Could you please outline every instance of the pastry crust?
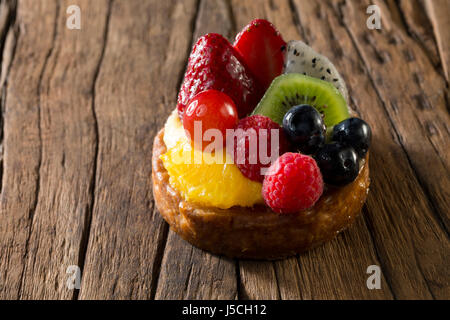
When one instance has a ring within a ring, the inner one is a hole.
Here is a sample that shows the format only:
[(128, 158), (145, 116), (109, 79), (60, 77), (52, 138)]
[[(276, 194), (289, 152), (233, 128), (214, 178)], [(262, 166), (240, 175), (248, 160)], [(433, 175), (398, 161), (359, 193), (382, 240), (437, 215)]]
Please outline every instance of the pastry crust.
[(355, 181), (350, 184), (340, 188), (328, 188), (313, 208), (295, 214), (281, 215), (272, 212), (268, 206), (259, 205), (252, 208), (240, 207), (233, 207), (229, 209), (223, 209), (202, 206), (187, 202), (182, 197), (180, 193), (169, 185), (169, 176), (159, 156), (167, 151), (163, 139), (163, 129), (154, 138), (152, 163), (153, 193), (158, 210), (174, 231), (187, 241), (200, 248), (214, 253), (236, 258), (263, 259), (277, 259), (303, 252), (335, 237), (352, 223), (359, 214), (366, 199), (370, 184), (368, 160), (368, 156)]

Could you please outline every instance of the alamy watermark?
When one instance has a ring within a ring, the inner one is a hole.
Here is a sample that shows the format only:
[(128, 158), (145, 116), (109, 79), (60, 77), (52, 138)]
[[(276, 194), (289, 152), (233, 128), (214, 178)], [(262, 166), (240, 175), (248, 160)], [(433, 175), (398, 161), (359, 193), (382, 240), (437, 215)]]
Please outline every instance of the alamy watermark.
[(67, 8), (66, 12), (68, 16), (66, 22), (66, 27), (70, 30), (80, 30), (81, 28), (81, 10), (79, 6), (75, 5), (71, 5)]
[(80, 289), (81, 287), (81, 270), (79, 266), (75, 265), (69, 265), (66, 270), (66, 274), (69, 274), (69, 277), (67, 278), (66, 285), (69, 290)]
[[(71, 30), (81, 30), (81, 8), (77, 5), (71, 5), (67, 7), (66, 12), (68, 16), (66, 22), (66, 27)], [(369, 30), (376, 30), (374, 29), (381, 30), (381, 8), (377, 5), (369, 5), (366, 10), (366, 14), (371, 15), (367, 18), (366, 25)]]
[(371, 15), (367, 18), (366, 24), (368, 29), (371, 30), (377, 29), (377, 30), (381, 29), (381, 11), (378, 5), (371, 5), (367, 7), (366, 12), (366, 13)]
[(377, 289), (381, 289), (381, 268), (377, 265), (371, 265), (367, 267), (366, 273), (371, 275), (367, 278), (366, 284), (368, 289), (370, 290)]

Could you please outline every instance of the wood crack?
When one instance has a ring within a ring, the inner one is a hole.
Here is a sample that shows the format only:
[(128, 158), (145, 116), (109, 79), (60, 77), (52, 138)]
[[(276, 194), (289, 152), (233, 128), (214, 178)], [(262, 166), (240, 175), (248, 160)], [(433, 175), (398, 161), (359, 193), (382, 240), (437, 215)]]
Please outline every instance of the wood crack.
[[(17, 9), (17, 5), (16, 1), (12, 0), (8, 1), (9, 0), (0, 1), (0, 9), (6, 11), (6, 14), (0, 16), (0, 51), (2, 54), (2, 62), (3, 62), (6, 43), (7, 34), (15, 25)], [(3, 63), (0, 67), (0, 73), (3, 73), (2, 68), (3, 70)]]
[(426, 277), (423, 271), (422, 267), (419, 262), (419, 260), (417, 256), (417, 251), (415, 247), (414, 248), (414, 258), (416, 263), (417, 269), (424, 280), (426, 287), (434, 301), (435, 299), (436, 301), (436, 297), (432, 290)]
[[(150, 290), (150, 300), (154, 300), (156, 296), (157, 289), (159, 284), (161, 270), (163, 257), (166, 248), (169, 231), (169, 227), (167, 223), (164, 222), (161, 227), (162, 231), (161, 232), (161, 237), (157, 244), (157, 249), (153, 263), (152, 272), (152, 280)], [(152, 211), (154, 214), (156, 207)], [(154, 200), (153, 203), (154, 205)]]
[(1, 90), (0, 111), (0, 194), (2, 194), (3, 190), (3, 173), (4, 169), (3, 160), (4, 148), (3, 144), (4, 134), (4, 113), (6, 102), (6, 88), (2, 87)]
[[(369, 217), (370, 216), (368, 212), (367, 211), (367, 205), (364, 205), (363, 210), (362, 208), (363, 214), (362, 214), (364, 222), (368, 231), (369, 236), (373, 246), (375, 255), (377, 259), (380, 264), (380, 267), (384, 276), (389, 289), (392, 295), (394, 300), (397, 300), (397, 298), (394, 290), (392, 284), (393, 280), (390, 275), (389, 273), (389, 269), (385, 264), (380, 254), (373, 234), (372, 230), (374, 230), (374, 227)], [(386, 270), (386, 272), (382, 271)]]
[(42, 82), (50, 59), (54, 51), (55, 44), (58, 33), (58, 22), (59, 16), (60, 4), (57, 0), (56, 6), (51, 46), (47, 53), (38, 81), (38, 93), (37, 91), (38, 100), (37, 107), (38, 129), (39, 151), (37, 168), (36, 173), (37, 174), (35, 196), (34, 201), (30, 208), (28, 220), (30, 221), (30, 229), (25, 244), (25, 249), (24, 258), (25, 264), (22, 271), (20, 279), (20, 285), (18, 293), (18, 298), (21, 298), (24, 284), (24, 276), (26, 269), (26, 263), (29, 252), (29, 243), (33, 230), (34, 220), (37, 207), (39, 202), (41, 179), (41, 169), (43, 153), (42, 133), (41, 126), (41, 102), (40, 102), (42, 91)]
[(183, 298), (186, 299), (188, 292), (188, 291), (192, 276), (192, 268), (193, 270), (192, 261), (193, 250), (194, 250), (191, 246), (190, 257), (190, 263), (186, 279), (184, 285), (184, 294)]
[(237, 259), (235, 259), (235, 264), (236, 282), (236, 300), (241, 300), (243, 299), (242, 294), (242, 287), (241, 289), (242, 284), (241, 280), (240, 271), (239, 260)]
[[(80, 246), (78, 262), (78, 266), (80, 266), (82, 276), (85, 265), (85, 259), (86, 257), (91, 229), (93, 213), (95, 206), (95, 195), (96, 189), (97, 171), (99, 160), (99, 153), (100, 135), (97, 114), (95, 105), (96, 99), (96, 85), (104, 57), (108, 38), (113, 2), (115, 0), (109, 0), (104, 31), (102, 49), (98, 63), (95, 70), (91, 89), (92, 99), (92, 103), (91, 108), (94, 121), (95, 143), (93, 170), (91, 182), (89, 188), (89, 193), (91, 196), (91, 201), (87, 210), (84, 222), (84, 226)], [(74, 290), (73, 300), (78, 300), (80, 290)]]
[(0, 74), (0, 89), (1, 93), (0, 104), (0, 194), (2, 193), (3, 187), (3, 160), (4, 148), (3, 144), (4, 134), (4, 114), (7, 96), (7, 83), (6, 83), (9, 72), (10, 66), (14, 57), (15, 49), (15, 42), (17, 38), (19, 29), (17, 28), (16, 24), (17, 4), (15, 0), (5, 1), (1, 2), (0, 6), (2, 10), (7, 10), (6, 16), (4, 16), (4, 20), (0, 22), (0, 51), (1, 55)]
[(283, 300), (280, 287), (280, 283), (278, 274), (276, 266), (274, 261), (271, 262), (275, 277), (276, 281), (278, 300)]

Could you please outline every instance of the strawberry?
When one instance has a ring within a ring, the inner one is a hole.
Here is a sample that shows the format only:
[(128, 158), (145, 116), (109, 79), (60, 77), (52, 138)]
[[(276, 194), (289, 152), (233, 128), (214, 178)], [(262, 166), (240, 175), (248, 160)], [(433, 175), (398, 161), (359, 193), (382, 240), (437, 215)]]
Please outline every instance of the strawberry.
[(196, 94), (210, 89), (214, 89), (222, 92), (228, 95), (234, 102), (238, 111), (239, 117), (243, 117), (249, 113), (254, 109), (264, 93), (260, 85), (246, 65), (242, 61), (240, 56), (229, 42), (229, 41), (219, 34), (211, 33), (198, 39), (190, 55), (187, 70), (179, 93), (177, 106), (178, 112), (181, 118), (188, 103)]
[(233, 47), (240, 53), (244, 61), (264, 88), (267, 89), (270, 85), (274, 78), (278, 76), (282, 73), (284, 61), (284, 51), (286, 48), (286, 43), (283, 39), (280, 34), (269, 21), (262, 19), (255, 19), (240, 32), (237, 36)]

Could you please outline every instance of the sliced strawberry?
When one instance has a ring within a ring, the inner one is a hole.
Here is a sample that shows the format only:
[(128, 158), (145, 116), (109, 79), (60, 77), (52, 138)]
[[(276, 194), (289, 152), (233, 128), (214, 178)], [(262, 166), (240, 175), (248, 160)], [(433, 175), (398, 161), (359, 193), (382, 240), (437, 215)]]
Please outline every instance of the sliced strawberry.
[(243, 59), (260, 83), (267, 89), (275, 77), (279, 76), (282, 72), (284, 61), (284, 51), (286, 47), (286, 43), (283, 39), (280, 34), (269, 21), (262, 19), (255, 19), (240, 32), (237, 36), (234, 45), (235, 49), (240, 53)]
[(239, 117), (243, 117), (249, 113), (254, 109), (261, 98), (264, 92), (256, 79), (240, 59), (242, 59), (227, 39), (218, 34), (211, 33), (199, 38), (190, 55), (187, 70), (179, 93), (177, 109), (181, 118), (188, 103), (196, 94), (210, 89), (214, 89), (226, 93), (234, 102), (238, 110)]

